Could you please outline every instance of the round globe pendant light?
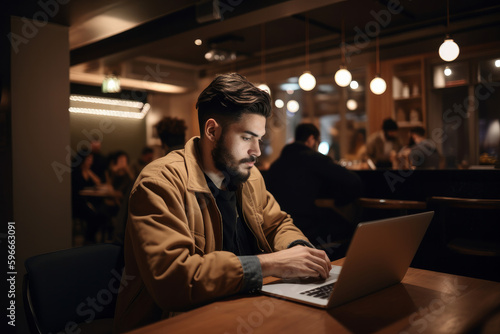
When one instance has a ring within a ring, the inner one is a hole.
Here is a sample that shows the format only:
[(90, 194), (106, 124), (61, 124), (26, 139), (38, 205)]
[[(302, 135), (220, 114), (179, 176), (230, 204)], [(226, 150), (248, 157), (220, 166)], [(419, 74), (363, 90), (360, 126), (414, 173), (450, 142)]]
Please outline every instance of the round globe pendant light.
[(309, 70), (309, 19), (307, 15), (306, 16), (306, 51), (305, 59), (306, 65), (306, 70), (299, 78), (299, 82), (298, 80), (299, 87), (305, 91), (311, 91), (316, 85), (316, 80)]
[(459, 46), (455, 43), (453, 39), (449, 38), (449, 36), (447, 36), (447, 37), (441, 45), (439, 49), (439, 54), (441, 58), (445, 61), (450, 62), (456, 59), (459, 55), (460, 51)]
[(454, 60), (459, 56), (460, 50), (460, 49), (457, 43), (455, 43), (448, 33), (449, 29), (449, 0), (447, 0), (447, 20), (446, 29), (447, 33), (444, 41), (439, 48), (439, 55), (441, 59), (445, 61), (450, 62)]
[(314, 76), (308, 71), (305, 71), (299, 78), (298, 83), (300, 88), (306, 91), (311, 91), (316, 85), (316, 80)]
[(352, 75), (351, 74), (346, 68), (341, 66), (341, 67), (335, 74), (334, 79), (337, 84), (338, 85), (342, 87), (347, 87), (350, 83), (352, 79)]
[(383, 79), (378, 75), (373, 79), (371, 80), (370, 85), (370, 89), (372, 92), (373, 93), (377, 95), (380, 95), (384, 93), (387, 87), (385, 80)]
[(342, 21), (342, 32), (341, 55), (341, 62), (340, 69), (335, 73), (334, 78), (335, 82), (341, 87), (347, 87), (350, 83), (352, 79), (352, 76), (345, 65), (345, 24), (343, 19)]
[(374, 94), (379, 95), (383, 94), (385, 91), (387, 87), (385, 80), (380, 76), (380, 65), (379, 44), (379, 38), (377, 34), (376, 41), (376, 74), (375, 78), (371, 80), (370, 85), (370, 89)]

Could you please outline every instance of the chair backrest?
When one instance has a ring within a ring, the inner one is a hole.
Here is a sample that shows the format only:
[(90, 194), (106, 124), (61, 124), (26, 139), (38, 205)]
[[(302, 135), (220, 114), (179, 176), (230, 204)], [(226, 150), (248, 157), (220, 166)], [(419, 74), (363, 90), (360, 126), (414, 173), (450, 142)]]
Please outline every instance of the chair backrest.
[(32, 332), (43, 333), (54, 333), (76, 326), (80, 323), (90, 323), (98, 319), (113, 318), (117, 295), (121, 286), (120, 281), (123, 268), (123, 254), (121, 246), (113, 244), (96, 244), (34, 256), (26, 260), (25, 265), (27, 271), (23, 288), (23, 296), (25, 300), (25, 310)]

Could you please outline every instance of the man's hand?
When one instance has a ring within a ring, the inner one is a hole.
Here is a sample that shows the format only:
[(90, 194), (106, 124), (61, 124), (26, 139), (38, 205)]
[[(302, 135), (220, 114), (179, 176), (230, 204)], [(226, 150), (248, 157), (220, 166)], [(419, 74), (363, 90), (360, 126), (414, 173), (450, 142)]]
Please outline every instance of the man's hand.
[(302, 246), (296, 246), (291, 248), (273, 253), (257, 255), (261, 264), (263, 277), (270, 276), (285, 278), (318, 277), (325, 279), (329, 276), (329, 272), (331, 269), (331, 263), (324, 251)]

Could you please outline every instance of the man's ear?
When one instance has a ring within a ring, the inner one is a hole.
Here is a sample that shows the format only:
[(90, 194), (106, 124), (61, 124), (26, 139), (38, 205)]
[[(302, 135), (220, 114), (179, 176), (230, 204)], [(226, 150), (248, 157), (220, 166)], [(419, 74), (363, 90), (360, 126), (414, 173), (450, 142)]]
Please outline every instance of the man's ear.
[(314, 148), (316, 141), (314, 135), (311, 134), (307, 139), (305, 142), (305, 145), (309, 147), (314, 149)]
[(207, 138), (208, 139), (213, 142), (217, 141), (218, 136), (219, 131), (220, 132), (221, 127), (219, 123), (214, 119), (210, 117), (205, 124), (204, 133)]

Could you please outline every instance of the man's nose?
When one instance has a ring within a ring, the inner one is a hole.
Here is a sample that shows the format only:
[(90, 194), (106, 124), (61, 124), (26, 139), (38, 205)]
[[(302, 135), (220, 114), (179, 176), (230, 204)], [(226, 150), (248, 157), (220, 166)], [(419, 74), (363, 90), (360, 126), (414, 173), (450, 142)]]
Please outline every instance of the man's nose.
[(259, 157), (261, 154), (260, 144), (259, 141), (254, 141), (252, 145), (252, 146), (249, 151), (249, 155), (256, 155), (254, 156)]

